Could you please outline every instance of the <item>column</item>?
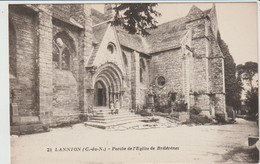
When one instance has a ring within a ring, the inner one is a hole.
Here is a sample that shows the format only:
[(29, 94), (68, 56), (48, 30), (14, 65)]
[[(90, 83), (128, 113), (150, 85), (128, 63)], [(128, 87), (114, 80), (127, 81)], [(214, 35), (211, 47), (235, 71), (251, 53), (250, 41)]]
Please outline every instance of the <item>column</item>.
[(40, 9), (38, 17), (38, 23), (39, 21), (38, 28), (38, 42), (39, 46), (38, 53), (38, 64), (39, 72), (38, 77), (39, 77), (38, 81), (39, 85), (39, 108), (40, 114), (39, 112), (40, 120), (41, 120), (43, 124), (51, 124), (52, 110), (53, 93), (52, 74), (52, 40), (53, 36), (52, 31), (53, 27), (52, 22), (52, 5), (47, 5), (43, 4), (45, 5), (39, 5), (39, 9)]

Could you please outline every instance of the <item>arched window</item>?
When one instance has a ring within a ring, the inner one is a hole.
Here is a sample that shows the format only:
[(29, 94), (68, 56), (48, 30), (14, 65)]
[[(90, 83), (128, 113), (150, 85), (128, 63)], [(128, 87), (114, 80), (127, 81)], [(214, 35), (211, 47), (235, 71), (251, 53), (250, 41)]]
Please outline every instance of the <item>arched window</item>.
[(116, 49), (115, 50), (115, 45), (113, 43), (109, 43), (107, 47), (107, 49), (110, 54), (114, 54)]
[(73, 42), (73, 39), (65, 32), (60, 32), (56, 34), (53, 41), (53, 63), (56, 69), (70, 70), (71, 68), (71, 62), (72, 58), (75, 53), (75, 46)]
[(13, 25), (10, 21), (9, 19), (9, 73), (14, 76), (16, 76), (16, 70), (17, 72), (16, 63), (16, 35), (15, 30)]
[(141, 57), (140, 61), (139, 65), (140, 63), (140, 81), (141, 83), (144, 82), (144, 78), (145, 68), (145, 64), (143, 59)]
[(62, 54), (62, 69), (67, 70), (71, 69), (70, 68), (70, 53), (68, 49), (66, 48), (65, 48)]
[(124, 52), (123, 53), (123, 57), (124, 63), (127, 68), (128, 64), (127, 58)]
[(165, 78), (163, 76), (159, 76), (157, 79), (157, 83), (159, 86), (163, 86), (166, 82)]

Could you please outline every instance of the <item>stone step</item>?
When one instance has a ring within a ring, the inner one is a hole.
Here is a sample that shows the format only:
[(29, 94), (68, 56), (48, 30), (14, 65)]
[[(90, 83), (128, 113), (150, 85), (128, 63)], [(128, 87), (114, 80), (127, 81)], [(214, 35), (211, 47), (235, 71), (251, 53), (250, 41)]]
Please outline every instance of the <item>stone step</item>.
[[(102, 113), (105, 113), (110, 114), (112, 110), (110, 109), (108, 110), (97, 110), (93, 112), (98, 114)], [(125, 110), (119, 110), (118, 113), (129, 113), (129, 111)], [(112, 111), (115, 112), (115, 110)]]
[(124, 124), (132, 122), (141, 121), (139, 120), (145, 119), (140, 116), (130, 112), (129, 110), (123, 109), (119, 109), (118, 114), (111, 114), (111, 109), (110, 109), (107, 107), (97, 107), (95, 108), (94, 109), (94, 116), (92, 116), (88, 122), (85, 122), (85, 125), (87, 125), (95, 127), (104, 128), (104, 129), (110, 127)]
[(106, 117), (102, 116), (94, 116), (90, 118), (93, 120), (106, 120), (113, 119), (126, 118), (135, 116), (137, 115), (129, 114), (126, 114), (122, 115), (114, 115), (104, 116)]
[(142, 118), (135, 116), (131, 116), (133, 117), (121, 118), (111, 119), (97, 120), (90, 120), (89, 122), (103, 123), (108, 124), (109, 123), (118, 122), (132, 120), (133, 122)]
[(142, 118), (138, 117), (140, 118), (136, 118), (135, 120), (126, 120), (120, 121), (109, 123), (103, 123), (93, 122), (89, 122), (89, 121), (84, 123), (85, 125), (99, 128), (106, 129), (116, 126), (125, 124), (133, 122), (142, 120)]
[(121, 113), (121, 112), (117, 114), (105, 113), (95, 113), (94, 116), (101, 117), (110, 117), (117, 116), (130, 115), (135, 115), (132, 113), (125, 112)]

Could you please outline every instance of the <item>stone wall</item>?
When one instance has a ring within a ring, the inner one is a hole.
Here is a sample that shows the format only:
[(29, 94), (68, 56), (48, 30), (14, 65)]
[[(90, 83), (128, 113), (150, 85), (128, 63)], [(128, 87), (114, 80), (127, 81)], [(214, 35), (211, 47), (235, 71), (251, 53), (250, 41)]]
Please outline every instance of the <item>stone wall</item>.
[(157, 77), (162, 76), (165, 78), (166, 82), (163, 88), (167, 93), (170, 91), (181, 93), (182, 93), (183, 89), (183, 70), (182, 66), (183, 66), (182, 52), (180, 48), (179, 49), (175, 49), (158, 53), (157, 54), (153, 54), (152, 57), (150, 65), (150, 84), (154, 84)]
[(52, 106), (53, 115), (56, 116), (77, 113), (79, 112), (79, 98), (78, 87), (78, 83), (72, 74), (72, 72), (65, 70), (54, 69), (53, 72), (53, 108)]
[[(18, 111), (15, 118), (17, 120), (29, 120), (37, 120), (44, 124), (57, 124), (60, 122), (64, 122), (64, 118), (73, 120), (78, 119), (79, 113), (85, 110), (88, 101), (86, 96), (86, 92), (84, 84), (85, 80), (84, 62), (89, 55), (92, 43), (92, 31), (90, 16), (90, 7), (87, 5), (79, 4), (72, 7), (68, 5), (10, 5), (10, 23), (14, 32), (15, 43), (10, 45), (15, 45), (15, 51), (11, 51), (14, 55), (11, 61), (15, 61), (16, 68), (10, 79), (11, 84), (10, 91), (10, 99)], [(74, 43), (75, 51), (71, 60), (71, 69), (67, 70), (57, 69), (53, 67), (52, 55), (53, 51), (53, 39), (58, 32), (65, 32), (70, 36)], [(70, 22), (70, 17), (76, 18), (79, 24)], [(35, 117), (24, 117), (26, 116), (37, 116)]]
[(15, 6), (11, 6), (10, 11), (9, 20), (13, 26), (15, 31), (15, 37), (16, 41), (15, 45), (16, 51), (14, 55), (16, 58), (15, 64), (13, 63), (16, 66), (14, 78), (11, 85), (13, 88), (12, 102), (18, 104), (19, 114), (21, 116), (26, 116), (37, 115), (37, 110), (35, 106), (36, 94), (35, 90), (36, 88), (36, 74), (35, 69), (36, 61), (35, 63), (37, 49), (36, 44), (37, 40), (36, 39), (36, 13), (30, 10), (25, 11)]
[(123, 95), (122, 106), (122, 108), (128, 109), (130, 108), (131, 110), (132, 106), (132, 99), (131, 92), (132, 88), (131, 81), (132, 76), (131, 71), (132, 71), (131, 62), (132, 58), (131, 57), (131, 52), (132, 54), (131, 50), (130, 50), (126, 48), (122, 47), (123, 55), (125, 55), (126, 58), (124, 62), (126, 70), (125, 83), (125, 87), (124, 89), (125, 91)]
[[(54, 62), (52, 67), (53, 71), (53, 108), (52, 106), (53, 115), (52, 122), (56, 122), (57, 125), (60, 122), (65, 122), (64, 117), (68, 117), (68, 121), (69, 119), (68, 115), (76, 115), (80, 112), (79, 101), (80, 93), (79, 84), (80, 84), (79, 80), (81, 75), (79, 73), (79, 64), (80, 58), (79, 54), (81, 49), (79, 47), (79, 32), (81, 29), (65, 23), (57, 19), (53, 19), (53, 39), (56, 39), (56, 37), (62, 38), (67, 47), (71, 48), (70, 57), (70, 70), (65, 70), (55, 67)], [(63, 10), (58, 10), (59, 12), (63, 12)], [(66, 9), (65, 7), (61, 9)], [(67, 14), (66, 13), (61, 14)], [(61, 118), (58, 117), (63, 117)]]

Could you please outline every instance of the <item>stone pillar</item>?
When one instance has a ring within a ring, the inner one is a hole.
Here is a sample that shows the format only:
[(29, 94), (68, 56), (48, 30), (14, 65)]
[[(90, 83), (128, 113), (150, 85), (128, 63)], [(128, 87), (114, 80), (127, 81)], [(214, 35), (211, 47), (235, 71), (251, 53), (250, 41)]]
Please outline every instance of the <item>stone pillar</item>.
[(53, 27), (52, 22), (52, 5), (48, 5), (44, 4), (45, 5), (39, 5), (39, 9), (40, 9), (38, 17), (38, 40), (39, 45), (38, 54), (38, 63), (39, 73), (38, 77), (39, 77), (38, 81), (39, 85), (39, 111), (40, 120), (41, 120), (43, 124), (50, 124), (51, 122), (52, 112), (53, 90), (52, 73), (53, 75), (52, 68), (52, 40), (53, 36), (52, 31)]
[(131, 78), (132, 90), (132, 105), (133, 109), (137, 109), (140, 104), (140, 66), (139, 62), (140, 60), (140, 56), (138, 52), (134, 51), (131, 55), (131, 64), (132, 68), (131, 72), (132, 76), (131, 75), (132, 80)]
[[(82, 63), (83, 61), (84, 65), (83, 67), (86, 67), (87, 65), (87, 60), (91, 54), (92, 42), (93, 41), (92, 36), (92, 28), (91, 9), (91, 4), (82, 4), (83, 12), (83, 13), (85, 17), (84, 23), (83, 38), (83, 57), (81, 61)], [(91, 93), (87, 93), (86, 90), (92, 88), (92, 78), (93, 74), (89, 73), (88, 70), (84, 69), (84, 89), (82, 90), (86, 91), (84, 93), (84, 105), (83, 110), (84, 112), (88, 111), (89, 106), (93, 106), (93, 103), (95, 102), (91, 102), (91, 96), (88, 95)]]

